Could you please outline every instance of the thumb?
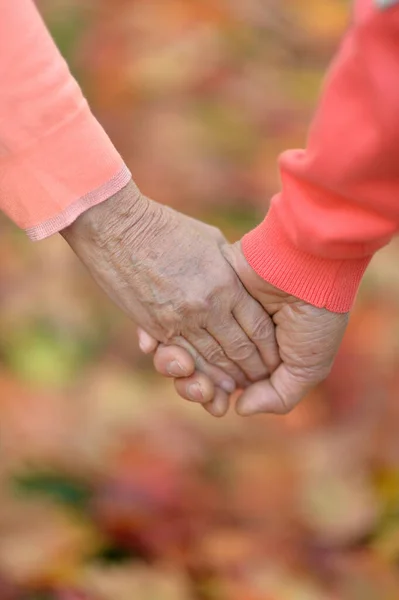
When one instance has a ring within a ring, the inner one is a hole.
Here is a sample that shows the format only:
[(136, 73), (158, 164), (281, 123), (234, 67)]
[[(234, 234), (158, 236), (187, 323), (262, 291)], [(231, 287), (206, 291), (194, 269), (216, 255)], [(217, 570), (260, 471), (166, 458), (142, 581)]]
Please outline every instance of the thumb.
[(240, 416), (248, 416), (260, 413), (286, 414), (292, 410), (312, 387), (318, 382), (318, 379), (312, 379), (305, 376), (303, 372), (296, 373), (295, 370), (289, 368), (286, 364), (282, 363), (271, 376), (269, 379), (253, 384), (246, 390), (242, 394), (237, 402), (236, 411)]

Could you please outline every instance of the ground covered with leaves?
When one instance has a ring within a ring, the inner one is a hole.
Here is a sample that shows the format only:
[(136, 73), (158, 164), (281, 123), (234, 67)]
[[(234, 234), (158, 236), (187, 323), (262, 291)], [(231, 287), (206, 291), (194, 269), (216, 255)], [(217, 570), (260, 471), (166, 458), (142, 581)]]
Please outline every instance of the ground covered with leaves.
[[(393, 600), (399, 599), (399, 402), (399, 301), (398, 246), (393, 245), (374, 260), (367, 275), (337, 362), (329, 379), (287, 417), (227, 418), (218, 420), (177, 398), (170, 384), (153, 375), (151, 364), (138, 352), (134, 325), (116, 310), (89, 279), (61, 238), (56, 237), (34, 245), (4, 219), (0, 220), (0, 600)], [(233, 241), (261, 219), (278, 184), (276, 157), (282, 149), (304, 145), (306, 126), (313, 109), (324, 69), (348, 20), (348, 2), (339, 0), (148, 0), (140, 2), (133, 0), (43, 0), (40, 5), (61, 49), (84, 88), (95, 111), (127, 161), (139, 185), (147, 195), (219, 225)]]

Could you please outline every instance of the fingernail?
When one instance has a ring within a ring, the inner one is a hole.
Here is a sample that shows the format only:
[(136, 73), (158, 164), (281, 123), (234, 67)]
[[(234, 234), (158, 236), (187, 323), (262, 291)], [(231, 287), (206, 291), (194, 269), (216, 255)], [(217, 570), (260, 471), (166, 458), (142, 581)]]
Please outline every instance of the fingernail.
[(201, 387), (198, 383), (194, 383), (189, 385), (187, 390), (189, 398), (194, 401), (199, 401), (199, 402), (203, 401), (204, 398), (203, 393)]
[(144, 333), (140, 335), (139, 336), (139, 341), (138, 339), (140, 349), (144, 354), (148, 354), (152, 352), (156, 348), (157, 344), (156, 343), (154, 347), (153, 341)]
[(178, 377), (184, 375), (186, 375), (185, 374), (181, 365), (177, 360), (174, 360), (168, 365), (167, 370), (168, 374), (174, 377)]
[(230, 394), (234, 392), (236, 388), (236, 387), (235, 383), (231, 380), (225, 380), (221, 382), (220, 387), (226, 392)]
[(148, 346), (145, 342), (145, 341), (140, 338), (139, 339), (139, 347), (142, 352), (146, 354), (148, 350)]

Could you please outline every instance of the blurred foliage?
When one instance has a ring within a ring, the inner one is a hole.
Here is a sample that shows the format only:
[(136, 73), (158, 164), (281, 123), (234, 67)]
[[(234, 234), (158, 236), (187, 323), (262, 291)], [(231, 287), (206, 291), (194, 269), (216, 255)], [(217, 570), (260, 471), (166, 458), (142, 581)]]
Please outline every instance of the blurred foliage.
[[(380, 254), (370, 267), (340, 353), (330, 378), (287, 417), (240, 419), (231, 414), (220, 422), (177, 398), (171, 385), (152, 374), (150, 362), (138, 352), (134, 326), (103, 296), (59, 237), (33, 245), (6, 220), (0, 221), (0, 600), (396, 600), (399, 596), (399, 404), (399, 282), (395, 244)], [(117, 0), (40, 0), (39, 5), (61, 49), (85, 90), (94, 110), (124, 156), (141, 188), (153, 198), (217, 224), (234, 240), (256, 224), (266, 211), (269, 198), (278, 189), (277, 156), (285, 148), (302, 145), (325, 68), (347, 23), (349, 1), (340, 0)]]

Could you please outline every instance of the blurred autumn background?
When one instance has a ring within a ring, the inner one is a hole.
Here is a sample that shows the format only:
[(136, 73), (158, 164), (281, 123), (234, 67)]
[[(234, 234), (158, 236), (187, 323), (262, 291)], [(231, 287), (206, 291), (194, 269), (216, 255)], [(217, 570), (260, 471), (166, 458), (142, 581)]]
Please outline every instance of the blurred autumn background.
[[(375, 600), (399, 599), (399, 273), (397, 244), (380, 253), (370, 267), (332, 376), (289, 416), (240, 419), (233, 414), (220, 421), (177, 398), (170, 383), (154, 375), (150, 361), (139, 354), (134, 327), (97, 289), (60, 236), (33, 245), (3, 217), (0, 229), (0, 600)], [(147, 195), (220, 226), (230, 239), (237, 239), (264, 216), (270, 196), (279, 188), (276, 158), (281, 150), (303, 145), (323, 73), (349, 20), (348, 0), (43, 0), (38, 5), (96, 114), (127, 161), (138, 184)]]

